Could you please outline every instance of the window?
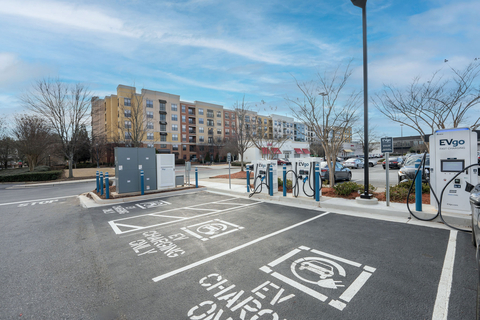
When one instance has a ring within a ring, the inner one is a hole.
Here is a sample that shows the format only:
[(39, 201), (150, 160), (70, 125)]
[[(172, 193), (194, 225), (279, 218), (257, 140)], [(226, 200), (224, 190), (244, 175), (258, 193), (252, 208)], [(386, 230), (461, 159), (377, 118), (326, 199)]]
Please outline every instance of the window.
[(131, 99), (129, 98), (124, 98), (124, 106), (131, 106)]
[(250, 123), (250, 117), (246, 115), (244, 118), (244, 121), (248, 123), (249, 121)]
[(182, 132), (186, 132), (186, 125), (182, 125)]
[(207, 117), (212, 118), (214, 117), (214, 113), (213, 110), (211, 110), (207, 109)]
[(161, 124), (160, 127), (160, 131), (166, 131), (166, 125), (165, 124)]
[(153, 108), (153, 101), (151, 100), (146, 100), (146, 107), (149, 108)]
[(203, 108), (199, 108), (198, 111), (199, 115), (204, 115), (204, 111)]
[(277, 125), (277, 121), (275, 121), (274, 123), (275, 127)]
[(207, 126), (214, 126), (214, 120), (208, 119), (207, 120)]
[(132, 125), (131, 121), (124, 121), (124, 125), (126, 129), (131, 129)]
[(200, 136), (199, 138), (199, 142), (204, 142), (204, 136)]
[(152, 144), (147, 144), (148, 149), (149, 148), (153, 148), (155, 146)]
[(213, 143), (213, 137), (208, 137), (208, 143)]
[(166, 111), (166, 101), (160, 100), (159, 101), (160, 107), (160, 111)]
[(221, 111), (217, 111), (217, 117), (221, 117)]
[(231, 119), (234, 120), (235, 119), (235, 115), (234, 112), (231, 116)]
[(204, 133), (204, 127), (199, 127), (199, 133)]
[(172, 131), (178, 131), (178, 125), (174, 124), (172, 126)]
[(165, 142), (166, 141), (166, 137), (168, 136), (164, 135), (161, 135), (160, 137), (160, 141)]
[(230, 132), (230, 130), (229, 129), (225, 129), (225, 133), (227, 136)]
[(177, 104), (173, 104), (172, 102), (171, 107), (171, 111), (178, 111), (178, 109)]
[(186, 142), (186, 134), (182, 134), (182, 142)]
[(221, 126), (222, 125), (221, 120), (217, 120), (217, 126)]
[(217, 134), (221, 134), (222, 132), (222, 130), (221, 129), (217, 129)]
[(124, 116), (130, 118), (131, 116), (131, 110), (124, 110)]
[(154, 112), (150, 111), (145, 112), (147, 113), (147, 118), (153, 118), (153, 113)]
[(147, 133), (147, 140), (153, 140), (154, 138), (154, 133)]
[(185, 105), (181, 105), (181, 112), (184, 113), (186, 112), (186, 106)]
[(172, 146), (172, 150), (173, 150), (177, 151), (178, 149), (178, 144), (173, 144)]
[(251, 121), (254, 122), (256, 121), (256, 117), (254, 116), (252, 116)]
[(154, 129), (154, 125), (153, 122), (147, 122), (147, 129)]
[(229, 113), (225, 112), (225, 119), (229, 119)]
[(125, 139), (127, 140), (131, 139), (131, 133), (129, 132), (125, 132)]
[(174, 114), (172, 114), (171, 117), (172, 121), (178, 121), (178, 115)]
[(178, 134), (172, 134), (172, 141), (178, 141)]
[(160, 144), (160, 148), (167, 148), (167, 145), (165, 144)]
[(225, 126), (230, 126), (230, 122), (229, 121), (225, 121)]
[(182, 145), (182, 150), (185, 151), (187, 150), (187, 146), (186, 145)]
[(199, 118), (199, 124), (204, 124), (204, 118)]
[(166, 114), (160, 114), (160, 121), (166, 121)]
[(185, 124), (186, 120), (186, 116), (184, 115), (180, 116), (182, 117), (182, 122), (184, 122)]
[(234, 128), (236, 127), (234, 126), (236, 126), (234, 122), (232, 122), (231, 127)]

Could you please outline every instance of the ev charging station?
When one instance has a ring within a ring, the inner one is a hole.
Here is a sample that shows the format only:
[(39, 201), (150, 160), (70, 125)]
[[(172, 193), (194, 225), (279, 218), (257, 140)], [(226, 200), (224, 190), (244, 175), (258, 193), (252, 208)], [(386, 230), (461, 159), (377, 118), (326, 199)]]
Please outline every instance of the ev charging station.
[[(254, 182), (253, 180), (254, 188), (253, 187), (254, 193), (261, 193), (263, 192), (269, 194), (271, 188), (274, 194), (278, 193), (278, 166), (276, 160), (258, 160), (253, 162)], [(270, 168), (273, 172), (272, 185), (270, 185), (269, 178)]]
[[(309, 157), (311, 158), (296, 158), (292, 159), (292, 171), (294, 172), (292, 181), (292, 185), (298, 187), (298, 196), (305, 197), (315, 197), (315, 167), (318, 162), (319, 166), (322, 158)], [(320, 186), (320, 194), (321, 192), (321, 182), (319, 182)], [(297, 181), (293, 181), (295, 178)]]
[[(434, 191), (440, 202), (440, 195), (444, 187), (448, 184), (444, 191), (441, 206), (441, 210), (455, 213), (467, 214), (471, 214), (471, 210), (469, 198), (470, 192), (466, 188), (470, 185), (477, 186), (478, 178), (478, 168), (474, 167), (464, 170), (468, 166), (477, 163), (477, 133), (472, 131), (468, 128), (454, 128), (450, 129), (437, 130), (434, 134), (430, 136), (430, 184)], [(431, 201), (438, 210), (438, 205), (431, 191)], [(450, 184), (449, 181), (459, 172), (461, 172)]]

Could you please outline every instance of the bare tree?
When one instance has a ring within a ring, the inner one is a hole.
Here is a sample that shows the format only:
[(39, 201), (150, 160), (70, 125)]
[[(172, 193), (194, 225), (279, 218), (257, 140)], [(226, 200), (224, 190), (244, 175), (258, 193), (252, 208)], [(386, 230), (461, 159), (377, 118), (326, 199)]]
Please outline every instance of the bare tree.
[[(268, 133), (268, 132), (263, 129), (265, 128), (261, 125), (257, 127), (252, 127), (248, 132), (251, 138), (252, 144), (268, 159), (273, 159), (275, 156), (274, 150), (280, 149), (290, 138), (287, 134), (282, 134), (276, 137), (272, 136), (271, 138)], [(264, 149), (268, 153), (264, 154)]]
[(0, 139), (0, 163), (3, 167), (5, 169), (9, 168), (8, 167), (8, 163), (13, 160), (17, 152), (16, 148), (16, 144), (15, 140), (10, 137), (6, 135), (2, 135), (4, 136)]
[(252, 147), (253, 143), (251, 139), (251, 135), (249, 134), (247, 125), (245, 121), (245, 117), (250, 110), (250, 106), (245, 102), (245, 96), (243, 96), (241, 102), (237, 100), (233, 105), (238, 123), (238, 126), (236, 130), (235, 139), (237, 143), (237, 152), (240, 157), (241, 167), (241, 171), (244, 171), (244, 155), (248, 148)]
[(17, 147), (19, 152), (25, 156), (29, 166), (29, 170), (33, 171), (37, 165), (45, 156), (50, 144), (52, 143), (51, 129), (46, 119), (40, 117), (35, 115), (30, 115), (24, 114), (24, 115), (15, 115), (14, 125), (12, 132), (17, 141)]
[(22, 95), (21, 99), (26, 108), (45, 118), (56, 135), (58, 136), (63, 154), (69, 161), (69, 178), (73, 177), (72, 166), (76, 149), (81, 126), (88, 124), (88, 117), (91, 98), (91, 94), (89, 90), (85, 85), (78, 83), (71, 85), (64, 83), (58, 79), (44, 78), (36, 82), (33, 86), (31, 90)]
[[(344, 94), (345, 87), (352, 73), (349, 62), (344, 71), (340, 71), (341, 65), (339, 65), (332, 74), (317, 72), (317, 81), (304, 82), (300, 82), (295, 79), (297, 87), (304, 96), (301, 98), (285, 98), (295, 118), (302, 122), (309, 127), (311, 131), (314, 131), (325, 152), (327, 163), (333, 168), (335, 168), (337, 155), (341, 151), (342, 145), (351, 135), (351, 128), (358, 119), (357, 111), (359, 106), (360, 96), (360, 92), (353, 90)], [(335, 170), (329, 170), (329, 176), (330, 186), (333, 187), (335, 179)], [(322, 94), (322, 99), (318, 94)]]
[(123, 102), (119, 104), (119, 108), (120, 112), (123, 116), (118, 123), (118, 127), (121, 134), (121, 139), (125, 141), (125, 146), (140, 147), (147, 138), (147, 114), (146, 107), (144, 104), (144, 91), (141, 89), (141, 95), (132, 90), (127, 98)]
[(421, 82), (421, 77), (416, 77), (405, 89), (400, 89), (392, 85), (385, 85), (383, 91), (372, 98), (373, 105), (384, 115), (391, 120), (407, 126), (418, 132), (425, 144), (425, 135), (434, 133), (438, 129), (443, 129), (451, 127), (455, 128), (462, 125), (468, 126), (473, 129), (477, 129), (480, 125), (480, 117), (474, 113), (477, 106), (480, 102), (480, 87), (476, 82), (480, 73), (480, 62), (471, 62), (463, 71), (449, 67), (453, 74), (451, 79), (444, 80), (437, 70), (426, 82)]
[(96, 135), (92, 133), (91, 146), (91, 152), (92, 160), (97, 163), (97, 168), (101, 167), (100, 166), (100, 161), (105, 155), (107, 151), (108, 147), (107, 140), (104, 134), (99, 133), (101, 134)]
[[(376, 130), (376, 126), (369, 126), (368, 131), (368, 152), (370, 153), (379, 147), (379, 143), (380, 137)], [(359, 140), (362, 150), (365, 150), (365, 142), (364, 131), (364, 127), (359, 127), (355, 129), (354, 128), (354, 133), (355, 137)], [(367, 159), (368, 155), (364, 155), (365, 159)]]

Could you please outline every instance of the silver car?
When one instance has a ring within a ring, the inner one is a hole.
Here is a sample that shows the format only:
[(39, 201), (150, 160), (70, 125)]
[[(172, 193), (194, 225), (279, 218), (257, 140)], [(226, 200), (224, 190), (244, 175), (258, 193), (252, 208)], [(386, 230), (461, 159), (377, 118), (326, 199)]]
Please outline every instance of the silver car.
[[(341, 180), (345, 180), (350, 181), (352, 177), (352, 174), (350, 170), (341, 164), (337, 162), (335, 166), (335, 171), (334, 175), (335, 181)], [(324, 180), (328, 180), (329, 178), (329, 167), (327, 163), (328, 162), (322, 162), (320, 163), (321, 175), (321, 179)]]
[(364, 162), (360, 159), (356, 158), (352, 158), (343, 162), (343, 166), (349, 168), (353, 168), (357, 169), (365, 167), (364, 166)]

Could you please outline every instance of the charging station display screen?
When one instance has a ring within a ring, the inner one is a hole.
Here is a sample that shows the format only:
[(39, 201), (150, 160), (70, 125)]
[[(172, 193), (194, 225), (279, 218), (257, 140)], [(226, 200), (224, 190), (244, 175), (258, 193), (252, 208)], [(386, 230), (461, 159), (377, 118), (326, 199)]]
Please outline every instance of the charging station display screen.
[(441, 171), (444, 172), (459, 172), (463, 170), (464, 168), (464, 160), (453, 160), (447, 159), (449, 160), (441, 160)]

